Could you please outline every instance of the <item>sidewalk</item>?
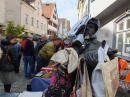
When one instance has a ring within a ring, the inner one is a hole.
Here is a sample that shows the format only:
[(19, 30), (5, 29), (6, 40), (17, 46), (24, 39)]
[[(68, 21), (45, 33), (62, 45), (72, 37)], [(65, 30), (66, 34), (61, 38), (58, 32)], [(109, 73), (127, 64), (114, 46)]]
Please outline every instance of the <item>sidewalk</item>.
[[(20, 93), (24, 91), (25, 89), (26, 91), (26, 87), (29, 82), (30, 84), (30, 80), (24, 78), (24, 71), (23, 66), (24, 68), (23, 63), (23, 62), (21, 59), (20, 70), (18, 76), (18, 80), (14, 83), (13, 83), (11, 88), (11, 92), (15, 92), (18, 93), (16, 92)], [(4, 92), (4, 88), (2, 83), (1, 82), (0, 80), (0, 93)]]

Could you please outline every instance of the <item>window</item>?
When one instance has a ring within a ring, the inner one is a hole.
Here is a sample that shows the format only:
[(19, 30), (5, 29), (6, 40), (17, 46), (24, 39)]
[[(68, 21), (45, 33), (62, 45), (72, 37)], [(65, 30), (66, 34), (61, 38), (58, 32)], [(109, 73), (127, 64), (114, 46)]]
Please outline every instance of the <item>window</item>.
[(124, 53), (130, 53), (130, 32), (128, 32), (127, 34), (126, 32), (125, 38), (124, 51)]
[(126, 27), (127, 29), (130, 28), (130, 20), (129, 18), (126, 22), (128, 23), (126, 25), (128, 26)]
[(88, 7), (87, 5), (84, 13), (84, 15), (88, 14)]
[(123, 30), (123, 22), (119, 24), (119, 30)]
[(48, 35), (51, 35), (51, 31), (49, 29), (47, 32)]
[(55, 9), (54, 13), (56, 14), (57, 13)]
[(49, 25), (53, 26), (52, 25), (52, 22), (50, 21), (49, 20)]
[(37, 29), (39, 26), (39, 21), (37, 21)]
[(47, 32), (48, 36), (49, 34), (49, 29)]
[(28, 24), (28, 15), (26, 13), (25, 20), (25, 24)]
[(41, 23), (41, 29), (43, 29), (43, 23)]
[(53, 17), (56, 21), (56, 17), (53, 13)]
[(53, 27), (57, 28), (57, 26), (54, 22), (53, 25)]
[(122, 48), (123, 38), (123, 34), (119, 34), (117, 36), (118, 38), (117, 42), (117, 46), (118, 52), (122, 52)]
[(44, 31), (46, 31), (46, 24), (44, 24)]
[(34, 26), (33, 22), (34, 24), (34, 18), (31, 18), (31, 26)]
[(39, 15), (39, 7), (37, 10), (37, 14)]
[(117, 44), (116, 45), (118, 50), (118, 54), (122, 55), (123, 56), (130, 57), (130, 31), (127, 29), (130, 29), (130, 16), (129, 16), (125, 18), (123, 18), (117, 25), (117, 29), (118, 27), (117, 32), (117, 43), (116, 41)]

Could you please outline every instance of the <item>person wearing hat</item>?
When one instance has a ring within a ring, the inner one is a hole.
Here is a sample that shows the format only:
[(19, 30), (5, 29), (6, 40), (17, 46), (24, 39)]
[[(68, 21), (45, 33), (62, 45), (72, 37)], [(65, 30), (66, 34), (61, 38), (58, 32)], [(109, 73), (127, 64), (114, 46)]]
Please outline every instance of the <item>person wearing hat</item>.
[(24, 63), (24, 72), (25, 78), (30, 79), (31, 77), (31, 73), (34, 66), (34, 49), (33, 36), (31, 35), (27, 36), (26, 37), (26, 43), (24, 47), (24, 50), (22, 50)]

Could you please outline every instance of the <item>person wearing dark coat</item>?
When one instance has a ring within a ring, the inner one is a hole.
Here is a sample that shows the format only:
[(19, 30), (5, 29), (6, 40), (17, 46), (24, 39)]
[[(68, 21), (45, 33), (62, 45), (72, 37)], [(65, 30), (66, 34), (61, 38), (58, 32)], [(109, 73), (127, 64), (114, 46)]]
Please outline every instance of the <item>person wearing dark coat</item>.
[[(1, 69), (0, 74), (0, 79), (1, 81), (4, 85), (4, 91), (6, 92), (10, 92), (11, 86), (11, 84), (15, 82), (16, 80), (16, 76), (18, 72), (19, 74), (18, 62), (16, 54), (16, 50), (13, 44), (15, 43), (15, 36), (11, 35), (13, 34), (8, 34), (5, 40), (4, 38), (1, 42), (1, 47), (3, 51), (3, 54), (7, 54), (6, 53), (8, 49), (8, 54), (10, 56), (12, 65), (14, 66), (14, 70), (13, 68), (10, 72), (6, 71), (2, 71)], [(8, 48), (8, 46), (9, 47), (9, 51)]]
[(39, 52), (42, 48), (47, 42), (46, 39), (46, 35), (43, 35), (41, 40), (39, 41), (35, 47), (35, 58), (37, 56)]
[(34, 66), (35, 65), (34, 60), (35, 60), (34, 57), (34, 50), (33, 37), (32, 35), (31, 35), (27, 37), (25, 46), (24, 50), (22, 50), (24, 61), (24, 71), (25, 79), (31, 79), (32, 78), (31, 74)]

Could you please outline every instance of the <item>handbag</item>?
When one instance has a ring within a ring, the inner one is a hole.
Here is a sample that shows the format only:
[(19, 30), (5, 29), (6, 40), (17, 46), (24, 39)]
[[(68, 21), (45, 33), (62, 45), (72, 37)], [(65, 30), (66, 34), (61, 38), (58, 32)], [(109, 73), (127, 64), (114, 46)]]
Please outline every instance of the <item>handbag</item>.
[(67, 77), (66, 76), (64, 77), (65, 81), (65, 83), (61, 85), (60, 82), (60, 77), (58, 74), (57, 79), (56, 83), (52, 86), (49, 86), (49, 87), (46, 93), (45, 92), (45, 97), (69, 97), (70, 93), (71, 93), (71, 88), (68, 84)]
[(9, 72), (14, 71), (14, 67), (11, 61), (11, 59), (9, 55), (8, 56), (8, 52), (9, 50), (11, 45), (10, 45), (7, 50), (6, 54), (3, 54), (3, 55), (0, 61), (0, 70), (3, 71)]
[[(50, 86), (54, 85), (56, 83), (57, 79), (57, 74), (58, 73), (54, 72), (53, 73), (51, 76)], [(65, 81), (64, 77), (60, 77), (60, 83), (61, 85), (65, 83)], [(70, 77), (70, 75), (68, 73), (67, 79), (69, 86), (71, 86)]]
[(73, 90), (70, 95), (70, 97), (92, 97), (92, 92), (89, 79), (88, 72), (85, 60), (84, 58), (79, 58), (79, 64), (78, 65), (76, 79), (75, 84), (73, 88)]

